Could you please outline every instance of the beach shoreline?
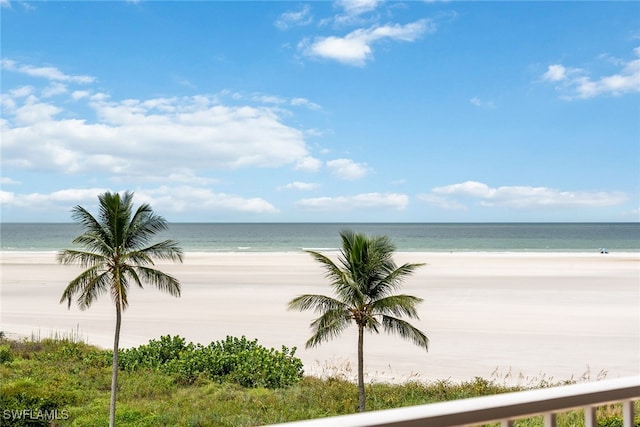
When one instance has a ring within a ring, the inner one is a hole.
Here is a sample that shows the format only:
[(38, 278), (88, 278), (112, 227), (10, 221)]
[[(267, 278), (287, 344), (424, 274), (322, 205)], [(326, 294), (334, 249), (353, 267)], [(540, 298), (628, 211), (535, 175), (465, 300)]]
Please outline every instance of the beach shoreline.
[[(610, 378), (640, 374), (640, 253), (505, 252), (397, 252), (395, 262), (424, 262), (428, 264), (406, 280), (401, 292), (425, 298), (419, 308), (420, 320), (411, 322), (426, 332), (430, 339), (429, 353), (396, 337), (383, 334), (365, 336), (365, 362), (368, 381), (467, 380), (478, 376), (526, 380), (543, 377), (562, 380), (605, 375)], [(308, 374), (329, 376), (337, 371), (355, 376), (356, 350), (355, 326), (341, 337), (311, 349), (304, 348), (314, 314), (287, 311), (286, 303), (301, 293), (331, 294), (322, 269), (305, 251), (295, 252), (186, 252), (184, 264), (158, 263), (157, 267), (182, 281), (182, 297), (177, 299), (153, 289), (131, 289), (130, 306), (123, 316), (121, 348), (136, 346), (165, 335), (181, 335), (188, 340), (206, 344), (229, 335), (255, 338), (266, 347), (295, 346)], [(88, 342), (108, 349), (112, 346), (115, 310), (107, 295), (86, 311), (58, 302), (66, 285), (80, 271), (80, 267), (58, 265), (53, 252), (1, 251), (0, 256), (0, 330), (20, 336), (47, 336), (77, 334)]]

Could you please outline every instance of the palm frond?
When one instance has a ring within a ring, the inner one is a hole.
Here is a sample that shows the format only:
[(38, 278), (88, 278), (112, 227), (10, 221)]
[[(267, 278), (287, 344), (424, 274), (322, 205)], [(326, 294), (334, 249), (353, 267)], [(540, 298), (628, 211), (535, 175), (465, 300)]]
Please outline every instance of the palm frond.
[(63, 293), (61, 301), (67, 300), (69, 305), (74, 296), (78, 296), (78, 303), (81, 308), (86, 308), (101, 294), (108, 292), (120, 309), (125, 309), (128, 304), (127, 296), (129, 285), (133, 283), (141, 287), (145, 281), (159, 289), (175, 296), (180, 296), (180, 283), (176, 278), (145, 266), (153, 265), (154, 258), (181, 262), (184, 254), (175, 241), (167, 240), (148, 246), (147, 244), (155, 233), (166, 229), (166, 221), (160, 215), (155, 215), (148, 204), (143, 204), (133, 213), (133, 193), (127, 192), (121, 195), (117, 193), (106, 192), (98, 196), (99, 204), (99, 212), (96, 218), (79, 205), (72, 210), (72, 218), (82, 226), (83, 233), (72, 242), (82, 246), (83, 250), (64, 249), (57, 254), (57, 261), (63, 264), (79, 264), (88, 269), (70, 283)]
[(99, 222), (103, 224), (103, 228), (108, 235), (107, 241), (111, 242), (111, 247), (116, 248), (121, 248), (125, 247), (126, 236), (131, 216), (133, 200), (133, 193), (129, 192), (125, 192), (122, 196), (118, 193), (105, 192), (99, 196)]
[(380, 321), (375, 317), (377, 316), (369, 315), (364, 318), (363, 326), (365, 330), (378, 334), (379, 333)]
[(90, 233), (99, 233), (104, 232), (103, 225), (89, 212), (81, 206), (77, 205), (72, 210), (71, 216), (74, 221), (80, 225), (83, 230)]
[(313, 321), (310, 326), (314, 332), (312, 336), (306, 342), (306, 348), (314, 347), (322, 343), (338, 336), (348, 327), (352, 319), (349, 312), (341, 309), (337, 309), (335, 310), (329, 310), (325, 312), (318, 318)]
[(397, 267), (393, 259), (394, 245), (387, 236), (370, 237), (347, 230), (340, 232), (342, 244), (337, 263), (327, 256), (315, 251), (308, 251), (325, 269), (325, 274), (336, 293), (336, 298), (319, 295), (302, 295), (289, 302), (289, 309), (312, 310), (321, 315), (310, 324), (314, 335), (306, 342), (307, 347), (312, 347), (341, 333), (352, 321), (365, 330), (378, 333), (381, 327), (388, 332), (396, 333), (427, 349), (428, 340), (425, 334), (399, 317), (418, 318), (416, 307), (423, 299), (407, 295), (393, 295), (393, 291), (399, 288), (402, 280), (423, 264), (407, 264)]
[(318, 252), (312, 251), (308, 251), (316, 260), (322, 264), (325, 269), (325, 276), (330, 280), (330, 284), (334, 289), (339, 298), (343, 301), (351, 305), (360, 305), (364, 304), (364, 296), (357, 282), (353, 280), (352, 276), (348, 270), (342, 269), (337, 265), (327, 256)]
[(382, 322), (383, 327), (387, 332), (397, 334), (404, 339), (406, 339), (423, 348), (428, 351), (428, 347), (429, 341), (426, 335), (406, 321), (395, 317), (383, 315)]
[(165, 231), (168, 227), (166, 220), (162, 217), (153, 213), (151, 207), (147, 204), (142, 204), (136, 211), (132, 218), (128, 227), (125, 246), (132, 249), (144, 247), (149, 243), (154, 235), (160, 232)]
[(139, 251), (148, 255), (152, 258), (164, 260), (183, 262), (184, 254), (183, 250), (179, 246), (177, 242), (173, 240), (164, 240)]
[(57, 255), (57, 261), (62, 264), (78, 264), (84, 268), (105, 265), (107, 264), (108, 260), (104, 255), (98, 253), (68, 249), (59, 251)]
[(423, 301), (423, 299), (415, 296), (401, 294), (399, 295), (392, 295), (373, 301), (371, 304), (372, 311), (376, 314), (391, 315), (400, 317), (405, 316), (418, 319), (418, 315), (416, 306)]
[(108, 290), (109, 286), (108, 282), (103, 280), (105, 273), (100, 266), (94, 266), (85, 270), (73, 280), (68, 285), (63, 292), (60, 303), (67, 301), (69, 307), (74, 296), (78, 295), (78, 307), (83, 310), (89, 306), (94, 299)]
[(97, 275), (94, 276), (92, 280), (87, 283), (78, 297), (78, 304), (80, 309), (84, 310), (90, 307), (94, 301), (98, 299), (102, 295), (108, 292), (111, 288), (112, 278), (109, 272), (105, 271), (99, 271)]
[(306, 311), (311, 310), (317, 313), (322, 313), (333, 310), (345, 310), (349, 307), (345, 303), (334, 298), (322, 295), (305, 294), (307, 295), (302, 295), (295, 298), (289, 302), (288, 307), (291, 310)]
[(78, 236), (74, 239), (72, 243), (79, 246), (83, 247), (87, 251), (108, 255), (114, 251), (109, 240), (104, 240), (105, 235), (98, 233), (88, 232)]
[(181, 294), (181, 286), (179, 280), (174, 277), (159, 270), (142, 266), (134, 266), (131, 270), (136, 273), (137, 282), (140, 287), (142, 287), (142, 282), (148, 283), (155, 288), (172, 296), (179, 297)]
[(372, 288), (370, 293), (373, 298), (383, 297), (400, 288), (403, 280), (410, 275), (418, 268), (425, 265), (424, 263), (405, 263), (402, 266), (386, 271), (386, 275), (379, 280)]
[(317, 261), (324, 267), (325, 271), (325, 276), (329, 279), (332, 286), (336, 283), (342, 282), (344, 274), (342, 270), (327, 256), (319, 252), (309, 250), (305, 252), (310, 254)]

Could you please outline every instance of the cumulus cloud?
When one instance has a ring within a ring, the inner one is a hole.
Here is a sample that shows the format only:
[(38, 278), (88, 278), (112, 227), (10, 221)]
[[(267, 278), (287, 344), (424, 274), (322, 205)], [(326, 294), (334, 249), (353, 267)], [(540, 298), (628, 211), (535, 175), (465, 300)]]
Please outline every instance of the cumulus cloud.
[(350, 180), (354, 180), (362, 178), (368, 174), (369, 169), (366, 163), (357, 163), (350, 159), (341, 158), (329, 161), (326, 164), (333, 174), (341, 179)]
[(334, 2), (334, 7), (341, 9), (341, 13), (334, 17), (333, 18), (333, 22), (338, 25), (346, 25), (355, 24), (362, 21), (361, 17), (368, 13), (376, 10), (384, 2), (380, 0), (338, 0)]
[(92, 171), (112, 174), (135, 173), (142, 175), (154, 174), (161, 170), (167, 173), (185, 170), (201, 170), (214, 168), (279, 167), (289, 164), (301, 169), (317, 170), (319, 162), (309, 155), (303, 132), (283, 123), (279, 110), (248, 105), (232, 106), (219, 104), (216, 97), (200, 96), (179, 98), (133, 99), (113, 101), (106, 95), (73, 92), (71, 96), (75, 101), (88, 105), (99, 119), (95, 122), (72, 118), (73, 113), (51, 102), (46, 102), (33, 95), (17, 96), (6, 94), (3, 98), (4, 115), (2, 123), (3, 143), (2, 164), (72, 173)]
[[(252, 93), (246, 94), (227, 92), (180, 97), (160, 97), (145, 99), (115, 99), (89, 85), (78, 90), (72, 86), (89, 81), (66, 74), (56, 68), (36, 67), (5, 60), (3, 67), (28, 75), (35, 84), (5, 89), (1, 98), (3, 113), (0, 123), (2, 135), (2, 153), (0, 164), (6, 176), (1, 182), (4, 191), (0, 195), (4, 212), (16, 218), (20, 211), (56, 213), (59, 218), (68, 218), (69, 207), (78, 204), (92, 206), (104, 188), (72, 189), (43, 193), (24, 186), (23, 194), (6, 191), (14, 182), (8, 176), (32, 172), (58, 177), (57, 186), (66, 186), (73, 178), (97, 188), (103, 182), (135, 190), (138, 202), (151, 202), (167, 213), (185, 213), (192, 217), (207, 219), (218, 213), (234, 218), (238, 215), (270, 215), (280, 212), (276, 206), (263, 198), (247, 196), (245, 187), (240, 195), (211, 188), (215, 186), (240, 186), (232, 178), (219, 179), (216, 175), (235, 176), (222, 170), (251, 169), (251, 173), (259, 173), (258, 169), (288, 168), (306, 172), (316, 172), (323, 166), (323, 162), (311, 155), (305, 140), (305, 132), (286, 123), (294, 114), (296, 108), (319, 109), (317, 105), (303, 97), (282, 98)], [(294, 182), (287, 189), (308, 190), (315, 184)]]
[(561, 81), (566, 79), (570, 73), (574, 73), (580, 70), (567, 70), (567, 68), (562, 65), (558, 64), (552, 64), (554, 65), (549, 65), (547, 71), (543, 74), (542, 79), (548, 81), (552, 82), (556, 82)]
[(374, 10), (383, 2), (379, 0), (337, 0), (335, 4), (339, 7), (343, 9), (345, 14), (352, 15), (357, 15)]
[(205, 214), (210, 215), (219, 213), (230, 212), (258, 214), (270, 214), (277, 213), (278, 209), (270, 203), (262, 198), (257, 197), (249, 198), (220, 192), (216, 192), (209, 188), (186, 186), (163, 186), (156, 189), (138, 190), (136, 194), (137, 201), (149, 203), (156, 210), (172, 213), (187, 213), (198, 216)]
[(319, 187), (319, 184), (315, 183), (302, 182), (298, 181), (294, 181), (278, 188), (280, 190), (290, 190), (305, 191), (309, 191), (315, 189)]
[(322, 108), (320, 105), (313, 102), (305, 98), (297, 97), (299, 98), (292, 98), (289, 103), (293, 106), (302, 106), (308, 108), (312, 110), (319, 110)]
[(70, 206), (80, 204), (84, 205), (87, 203), (96, 204), (96, 195), (108, 190), (103, 188), (89, 188), (87, 189), (67, 189), (56, 191), (49, 193), (37, 193), (17, 194), (12, 192), (2, 191), (0, 197), (4, 209), (20, 209), (46, 211), (69, 211)]
[(0, 185), (16, 185), (21, 183), (9, 177), (0, 177)]
[(590, 98), (602, 95), (621, 95), (627, 93), (631, 93), (640, 92), (640, 46), (632, 50), (636, 58), (628, 61), (616, 61), (620, 63), (620, 69), (616, 72), (612, 74), (594, 78), (588, 75), (586, 71), (578, 68), (568, 68), (561, 64), (555, 64), (549, 65), (546, 72), (541, 76), (542, 80), (558, 84), (557, 88), (567, 94), (567, 98)]
[(479, 201), (481, 206), (490, 207), (504, 207), (516, 209), (529, 209), (554, 207), (563, 208), (582, 208), (612, 206), (620, 204), (628, 199), (626, 194), (619, 192), (587, 191), (564, 191), (548, 187), (514, 186), (491, 187), (484, 183), (473, 181), (469, 181), (461, 183), (433, 188), (430, 194), (423, 194), (418, 198), (440, 208), (455, 210), (467, 210), (466, 202)]
[(407, 207), (409, 200), (408, 196), (404, 194), (394, 193), (382, 193), (375, 192), (371, 193), (367, 193), (350, 196), (328, 197), (309, 198), (300, 200), (295, 204), (299, 208), (308, 211), (331, 212), (343, 212), (364, 209), (383, 209), (402, 210)]
[(307, 3), (296, 10), (292, 11), (288, 11), (281, 14), (275, 22), (275, 26), (281, 30), (285, 30), (291, 27), (296, 26), (305, 26), (310, 24), (313, 20), (311, 13), (310, 7)]
[(43, 78), (54, 81), (76, 83), (85, 84), (95, 82), (95, 77), (84, 75), (70, 75), (64, 73), (55, 67), (38, 67), (26, 64), (22, 64), (10, 59), (1, 59), (0, 64), (2, 69), (8, 71), (21, 73), (33, 77)]
[(468, 207), (464, 204), (456, 200), (434, 194), (421, 194), (416, 197), (420, 200), (425, 202), (432, 206), (442, 209), (452, 211), (467, 211)]
[[(217, 192), (207, 188), (184, 185), (182, 186), (162, 186), (150, 189), (139, 189), (135, 191), (136, 203), (149, 203), (155, 211), (163, 212), (164, 217), (172, 214), (187, 213), (195, 217), (205, 217), (221, 213), (256, 214), (274, 214), (280, 211), (268, 201), (258, 197), (249, 198), (227, 193)], [(3, 205), (3, 209), (25, 209), (65, 213), (69, 212), (70, 206), (80, 205), (92, 211), (97, 205), (97, 195), (107, 191), (123, 191), (103, 188), (88, 188), (86, 189), (68, 189), (47, 193), (16, 194), (12, 192), (0, 191), (0, 201)]]
[(322, 165), (322, 161), (313, 157), (309, 156), (305, 156), (297, 161), (295, 167), (296, 170), (300, 170), (310, 172), (315, 172), (320, 169)]
[(53, 82), (47, 87), (42, 91), (42, 96), (46, 98), (62, 94), (67, 92), (67, 87), (65, 84), (58, 82)]
[(298, 46), (302, 53), (307, 56), (334, 60), (348, 65), (363, 66), (373, 57), (372, 44), (385, 39), (396, 41), (413, 42), (427, 32), (435, 32), (435, 27), (429, 20), (423, 19), (405, 25), (391, 24), (355, 30), (343, 37), (330, 36), (326, 37), (317, 37), (312, 41), (305, 39)]

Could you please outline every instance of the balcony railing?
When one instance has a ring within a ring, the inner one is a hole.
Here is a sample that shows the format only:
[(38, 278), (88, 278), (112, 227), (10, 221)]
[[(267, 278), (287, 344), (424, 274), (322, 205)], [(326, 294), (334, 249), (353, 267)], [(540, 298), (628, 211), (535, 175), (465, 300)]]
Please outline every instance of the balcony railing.
[(532, 390), (408, 407), (362, 413), (280, 424), (283, 427), (439, 427), (468, 426), (494, 422), (500, 422), (502, 427), (510, 427), (516, 419), (542, 415), (545, 427), (556, 427), (556, 414), (580, 408), (584, 409), (585, 427), (597, 427), (596, 407), (611, 403), (622, 403), (623, 427), (634, 427), (634, 400), (640, 399), (640, 376), (637, 376)]

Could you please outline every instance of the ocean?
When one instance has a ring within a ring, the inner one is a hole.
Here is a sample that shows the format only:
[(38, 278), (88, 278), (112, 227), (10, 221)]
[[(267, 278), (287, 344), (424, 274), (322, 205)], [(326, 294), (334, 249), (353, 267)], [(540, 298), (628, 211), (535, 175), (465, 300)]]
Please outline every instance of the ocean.
[[(158, 235), (158, 239), (176, 239), (185, 252), (294, 252), (306, 249), (325, 250), (334, 250), (340, 247), (339, 231), (347, 229), (371, 235), (388, 235), (396, 245), (398, 251), (417, 252), (597, 252), (604, 247), (610, 252), (640, 252), (640, 223), (170, 223), (168, 231)], [(5, 251), (55, 251), (65, 248), (73, 248), (72, 240), (81, 232), (78, 226), (70, 223), (1, 223), (0, 228), (0, 250)]]

